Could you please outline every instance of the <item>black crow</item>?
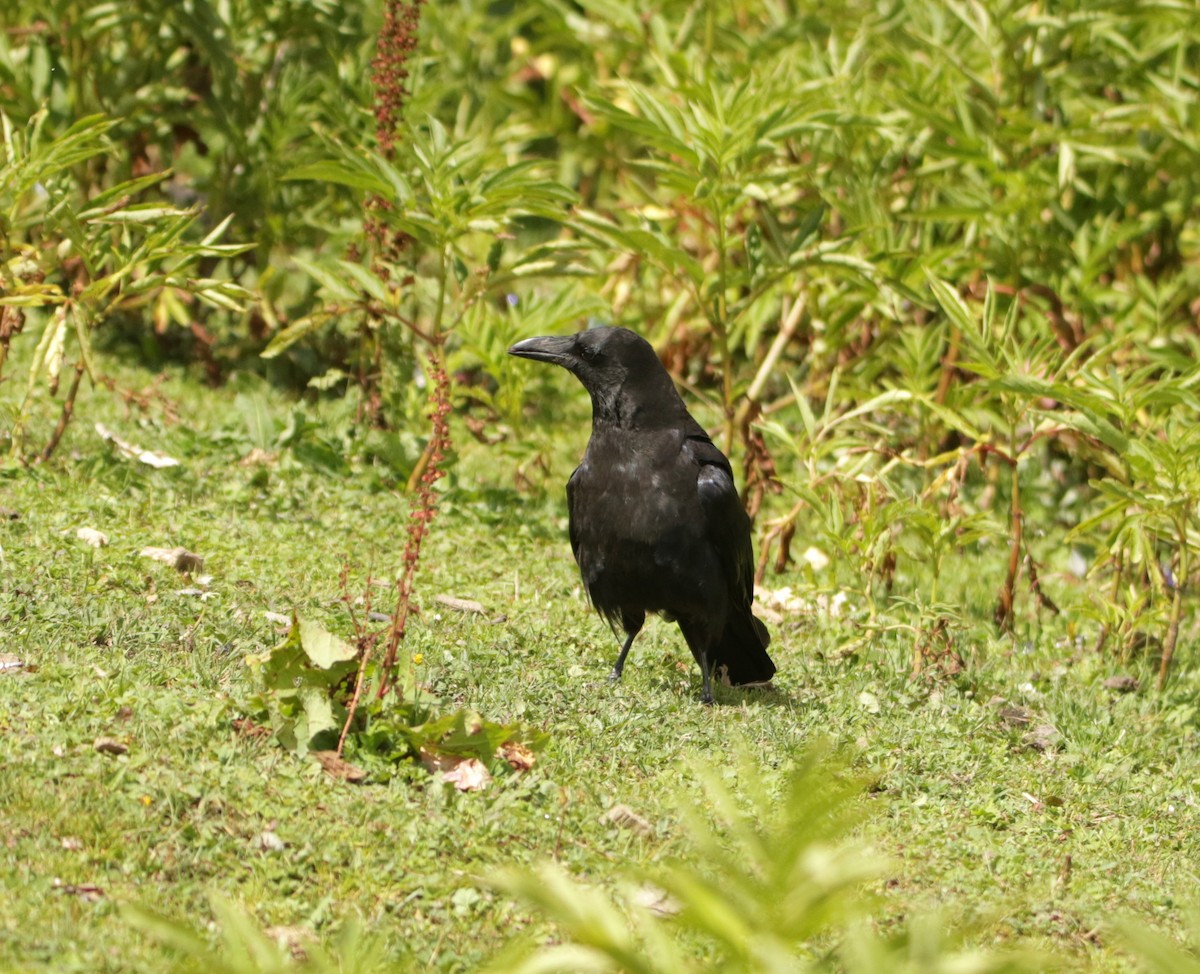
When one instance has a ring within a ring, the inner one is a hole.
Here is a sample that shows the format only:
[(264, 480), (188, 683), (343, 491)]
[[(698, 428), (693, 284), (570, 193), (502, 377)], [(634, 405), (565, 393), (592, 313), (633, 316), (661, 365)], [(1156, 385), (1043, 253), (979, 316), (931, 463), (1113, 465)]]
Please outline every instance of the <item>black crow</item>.
[(650, 344), (631, 330), (601, 326), (569, 336), (531, 338), (511, 346), (509, 354), (559, 365), (574, 373), (590, 394), (593, 409), (592, 432), (584, 457), (567, 484), (571, 544), (590, 601), (616, 633), (619, 624), (626, 636), (610, 678), (620, 679), (628, 652), (649, 611), (677, 622), (703, 674), (702, 701), (712, 703), (711, 675), (735, 685), (763, 684), (771, 679), (776, 668), (766, 651), (770, 638), (765, 625), (751, 613), (754, 567), (749, 520), (740, 503), (729, 462), (691, 415)]

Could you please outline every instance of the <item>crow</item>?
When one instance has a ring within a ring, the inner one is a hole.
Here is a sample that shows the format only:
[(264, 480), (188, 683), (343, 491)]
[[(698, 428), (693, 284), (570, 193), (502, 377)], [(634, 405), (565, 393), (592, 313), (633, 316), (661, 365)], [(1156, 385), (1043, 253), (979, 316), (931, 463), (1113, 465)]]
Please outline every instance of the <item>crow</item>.
[(626, 328), (597, 327), (569, 336), (533, 337), (509, 348), (512, 355), (562, 366), (579, 378), (592, 400), (592, 433), (582, 460), (567, 483), (570, 541), (590, 602), (618, 636), (618, 625), (626, 636), (609, 679), (620, 680), (629, 650), (650, 612), (677, 623), (702, 673), (702, 702), (712, 704), (712, 674), (732, 685), (761, 685), (771, 680), (776, 668), (766, 651), (771, 637), (763, 623), (751, 613), (754, 565), (749, 520), (739, 500), (729, 462), (689, 412), (649, 342)]

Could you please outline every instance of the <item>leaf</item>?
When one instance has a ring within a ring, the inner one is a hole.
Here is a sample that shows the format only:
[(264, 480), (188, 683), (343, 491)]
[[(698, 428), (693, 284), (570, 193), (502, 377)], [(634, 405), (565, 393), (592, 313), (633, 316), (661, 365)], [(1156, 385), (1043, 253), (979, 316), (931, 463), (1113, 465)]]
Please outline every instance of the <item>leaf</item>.
[(288, 181), (311, 180), (333, 183), (370, 192), (383, 197), (390, 197), (393, 187), (384, 179), (362, 167), (352, 167), (343, 162), (333, 159), (328, 159), (298, 166), (285, 173), (282, 178)]
[(299, 624), (300, 644), (308, 658), (313, 664), (323, 669), (330, 669), (338, 663), (356, 659), (358, 649), (330, 633), (317, 623), (309, 620), (301, 620)]
[(338, 260), (337, 265), (349, 277), (354, 279), (365, 292), (386, 306), (391, 306), (395, 300), (395, 295), (379, 277), (367, 268), (359, 264), (344, 260)]
[(693, 285), (699, 286), (705, 280), (702, 264), (672, 241), (647, 230), (620, 226), (599, 214), (579, 209), (576, 221), (570, 221), (582, 232), (588, 234), (597, 233), (636, 255), (647, 257), (669, 270), (684, 273)]
[(323, 311), (297, 320), (274, 336), (260, 355), (263, 359), (270, 359), (279, 355), (293, 344), (305, 337), (319, 330), (336, 317), (330, 312)]
[(1097, 440), (1115, 452), (1122, 459), (1130, 448), (1130, 441), (1120, 430), (1105, 418), (1090, 412), (1081, 412), (1054, 413), (1054, 420), (1064, 426), (1082, 433)]
[(959, 293), (943, 281), (926, 271), (927, 280), (936, 300), (942, 309), (956, 326), (965, 334), (972, 334), (978, 332), (979, 326)]
[(320, 264), (314, 263), (297, 256), (293, 256), (292, 261), (323, 287), (332, 299), (353, 303), (357, 302), (360, 298), (359, 293), (342, 278), (332, 273), (330, 269)]
[(309, 756), (320, 763), (325, 772), (331, 776), (355, 784), (360, 783), (366, 779), (367, 775), (366, 771), (344, 760), (334, 751), (310, 751)]
[(259, 701), (269, 713), (274, 731), (280, 743), (302, 757), (321, 739), (332, 736), (345, 721), (345, 708), (339, 696), (339, 687), (358, 670), (355, 649), (331, 634), (318, 624), (293, 615), (292, 625), (284, 639), (266, 652), (249, 656), (245, 659), (260, 687)]
[(251, 444), (264, 452), (272, 447), (278, 435), (277, 425), (269, 414), (265, 397), (261, 393), (240, 393), (236, 396), (234, 404), (238, 413), (242, 416)]

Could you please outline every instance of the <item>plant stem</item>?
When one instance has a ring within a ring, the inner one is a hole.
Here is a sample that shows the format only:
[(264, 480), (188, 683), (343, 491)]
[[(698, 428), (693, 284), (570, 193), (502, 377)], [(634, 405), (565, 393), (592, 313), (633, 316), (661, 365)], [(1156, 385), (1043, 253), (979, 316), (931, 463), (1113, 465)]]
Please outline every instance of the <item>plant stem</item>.
[(714, 206), (713, 213), (717, 234), (718, 277), (717, 286), (711, 317), (722, 368), (722, 405), (724, 413), (724, 449), (727, 454), (732, 451), (735, 432), (735, 421), (733, 403), (733, 364), (730, 358), (728, 335), (727, 285), (728, 281), (727, 242), (724, 209), (719, 200)]
[(1156, 688), (1160, 692), (1164, 689), (1177, 641), (1182, 613), (1182, 595), (1190, 569), (1188, 554), (1187, 519), (1186, 515), (1176, 517), (1176, 534), (1179, 545), (1179, 562), (1178, 571), (1174, 580), (1174, 588), (1171, 613), (1163, 648)]
[[(1110, 603), (1115, 606), (1119, 597), (1123, 571), (1123, 556), (1118, 552), (1115, 561), (1115, 569), (1109, 599)], [(1110, 631), (1110, 626), (1106, 623), (1100, 627), (1094, 652), (1101, 653), (1105, 647)]]
[(740, 428), (753, 404), (759, 401), (764, 387), (774, 372), (777, 362), (798, 328), (806, 306), (804, 295), (799, 295), (793, 301), (772, 344), (757, 371), (753, 380), (747, 390), (745, 400), (737, 412), (735, 419), (735, 427)]
[(1006, 578), (995, 613), (997, 625), (1004, 630), (1011, 630), (1013, 624), (1016, 580), (1020, 565), (1020, 557), (1023, 541), (1023, 516), (1020, 503), (1019, 460), (1017, 452), (1016, 425), (1014, 421), (1010, 445), (1011, 457), (1011, 498), (1010, 503), (1011, 525), (1011, 542), (1009, 560)]
[(72, 418), (77, 394), (80, 386), (82, 377), (86, 370), (85, 362), (82, 358), (76, 363), (74, 376), (63, 405), (58, 422), (51, 436), (40, 455), (40, 462), (47, 462), (59, 444), (67, 426)]

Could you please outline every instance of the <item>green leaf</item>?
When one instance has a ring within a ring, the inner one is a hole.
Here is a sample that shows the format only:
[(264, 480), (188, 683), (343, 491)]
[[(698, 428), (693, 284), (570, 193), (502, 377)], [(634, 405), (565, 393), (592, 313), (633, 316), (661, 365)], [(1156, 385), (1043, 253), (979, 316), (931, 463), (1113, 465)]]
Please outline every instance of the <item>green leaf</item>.
[(292, 261), (321, 285), (328, 293), (332, 299), (353, 303), (359, 301), (360, 295), (356, 290), (348, 285), (344, 279), (336, 275), (327, 267), (320, 264), (314, 263), (297, 256), (293, 256)]
[(268, 359), (276, 357), (293, 344), (305, 337), (321, 329), (335, 317), (332, 312), (320, 312), (297, 320), (275, 335), (261, 353), (261, 357)]
[(395, 295), (379, 277), (369, 269), (357, 263), (339, 259), (336, 264), (348, 277), (353, 278), (365, 292), (386, 306), (391, 307), (395, 300)]
[(301, 165), (293, 168), (283, 175), (283, 179), (289, 181), (310, 180), (333, 183), (369, 192), (386, 198), (391, 196), (393, 188), (390, 183), (363, 167), (353, 167), (339, 160), (328, 159)]
[(265, 397), (258, 393), (239, 393), (235, 399), (235, 407), (242, 417), (252, 445), (265, 452), (273, 447), (278, 433), (277, 425), (269, 415)]
[(951, 320), (964, 335), (978, 332), (979, 326), (958, 291), (927, 271), (926, 276), (930, 287), (938, 304)]
[(309, 620), (301, 620), (299, 624), (300, 644), (308, 658), (313, 664), (322, 669), (332, 669), (336, 664), (356, 659), (358, 652), (355, 647), (330, 633), (317, 623)]

